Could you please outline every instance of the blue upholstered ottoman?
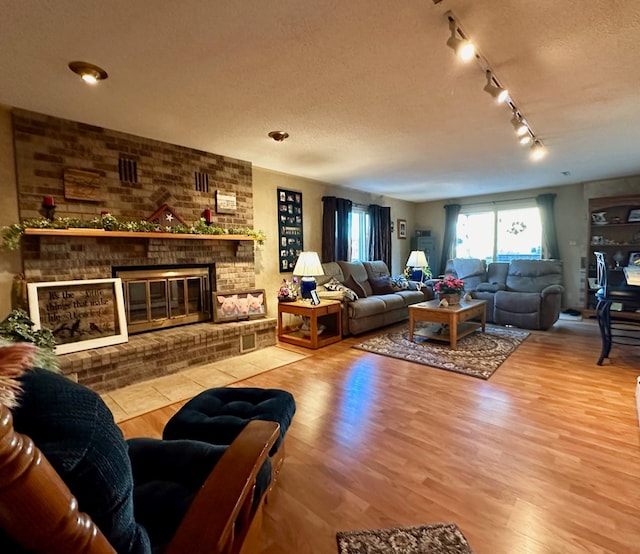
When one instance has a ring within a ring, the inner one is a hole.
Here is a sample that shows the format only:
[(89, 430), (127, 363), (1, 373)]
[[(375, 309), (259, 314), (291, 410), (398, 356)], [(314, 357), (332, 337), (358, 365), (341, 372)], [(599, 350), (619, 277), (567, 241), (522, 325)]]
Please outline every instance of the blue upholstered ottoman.
[(277, 422), (280, 426), (280, 435), (270, 452), (275, 479), (284, 459), (284, 437), (290, 425), (296, 409), (295, 401), (293, 395), (286, 391), (277, 389), (221, 387), (209, 389), (197, 395), (183, 406), (168, 422), (163, 431), (163, 439), (192, 439), (222, 445), (229, 445), (250, 420), (264, 420)]

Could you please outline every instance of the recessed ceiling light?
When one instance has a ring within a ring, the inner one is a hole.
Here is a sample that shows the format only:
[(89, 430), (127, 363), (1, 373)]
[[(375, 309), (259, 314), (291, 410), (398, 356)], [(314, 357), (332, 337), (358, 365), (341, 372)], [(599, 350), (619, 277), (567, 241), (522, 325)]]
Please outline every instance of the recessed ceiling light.
[(91, 63), (79, 61), (73, 61), (68, 64), (68, 66), (72, 71), (80, 76), (84, 82), (91, 84), (95, 84), (99, 81), (108, 78), (107, 72), (103, 69)]
[(289, 137), (289, 134), (285, 131), (273, 131), (268, 133), (268, 136), (274, 140), (278, 142), (282, 142), (283, 141)]

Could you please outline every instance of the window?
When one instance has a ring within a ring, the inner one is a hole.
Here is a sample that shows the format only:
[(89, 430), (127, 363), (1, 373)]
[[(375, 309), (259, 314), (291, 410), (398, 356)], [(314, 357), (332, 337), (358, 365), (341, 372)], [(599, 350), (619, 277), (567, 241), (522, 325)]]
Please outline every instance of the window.
[(488, 210), (479, 206), (468, 207), (468, 211), (463, 208), (458, 218), (457, 227), (456, 257), (485, 259), (489, 263), (494, 261), (501, 262), (507, 262), (513, 259), (541, 259), (541, 241), (542, 231), (538, 207), (531, 206), (513, 205), (501, 209), (495, 208)]
[(365, 208), (353, 206), (351, 213), (351, 261), (364, 260), (368, 260), (370, 221), (369, 215)]

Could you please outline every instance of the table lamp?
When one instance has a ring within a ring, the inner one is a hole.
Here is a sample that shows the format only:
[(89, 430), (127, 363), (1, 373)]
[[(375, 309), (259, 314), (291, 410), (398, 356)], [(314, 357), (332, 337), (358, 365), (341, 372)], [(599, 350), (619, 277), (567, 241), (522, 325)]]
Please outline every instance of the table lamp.
[(412, 268), (411, 277), (411, 281), (417, 281), (422, 282), (424, 274), (422, 267), (428, 267), (428, 263), (424, 251), (417, 250), (411, 252), (406, 264), (407, 266)]
[(295, 275), (301, 276), (300, 287), (301, 298), (311, 298), (311, 291), (316, 288), (316, 281), (315, 276), (325, 275), (317, 252), (307, 251), (301, 253), (295, 265), (293, 273)]

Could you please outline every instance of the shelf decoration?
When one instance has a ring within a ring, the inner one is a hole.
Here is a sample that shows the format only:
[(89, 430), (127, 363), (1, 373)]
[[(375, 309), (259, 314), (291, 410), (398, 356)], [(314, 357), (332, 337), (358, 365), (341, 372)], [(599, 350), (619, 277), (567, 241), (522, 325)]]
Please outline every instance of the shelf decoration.
[(242, 235), (251, 237), (260, 245), (264, 244), (266, 237), (263, 231), (257, 231), (247, 228), (233, 228), (225, 229), (220, 227), (210, 226), (202, 219), (190, 226), (183, 225), (165, 226), (150, 221), (120, 221), (112, 215), (108, 213), (89, 220), (83, 220), (75, 218), (56, 218), (52, 220), (44, 218), (33, 219), (3, 227), (2, 232), (2, 247), (8, 250), (15, 250), (19, 248), (21, 238), (26, 229), (56, 229), (60, 230), (73, 229), (99, 229), (107, 231), (161, 233), (184, 235)]

